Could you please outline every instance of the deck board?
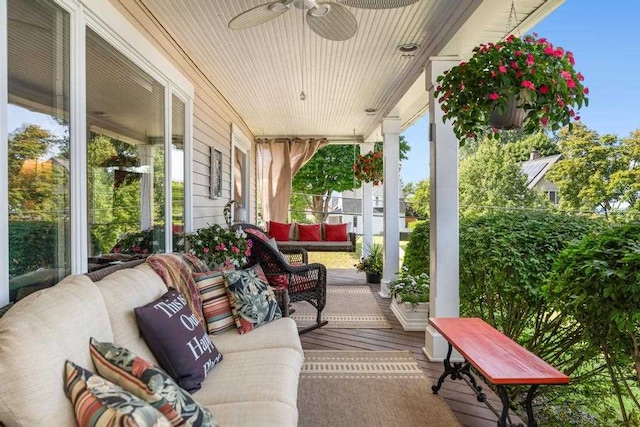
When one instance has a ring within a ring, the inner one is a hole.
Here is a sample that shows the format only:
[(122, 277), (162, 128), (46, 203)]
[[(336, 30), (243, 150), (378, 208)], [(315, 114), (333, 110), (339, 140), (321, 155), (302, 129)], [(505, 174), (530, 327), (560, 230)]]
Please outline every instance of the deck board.
[[(373, 292), (382, 311), (392, 327), (391, 329), (331, 329), (323, 328), (315, 330), (301, 336), (303, 349), (310, 350), (408, 350), (412, 352), (418, 364), (434, 384), (444, 370), (442, 364), (429, 362), (421, 350), (424, 345), (424, 332), (404, 332), (389, 307), (389, 300), (380, 298), (377, 292)], [(463, 426), (470, 427), (496, 427), (497, 417), (482, 403), (478, 402), (475, 395), (464, 382), (446, 380), (439, 393), (445, 400)], [(328, 270), (328, 285), (364, 285), (364, 274), (358, 273), (354, 270)], [(494, 407), (501, 408), (500, 400), (489, 387), (484, 386), (487, 397)], [(511, 420), (516, 424), (522, 421), (513, 414)], [(377, 291), (380, 285), (371, 286), (372, 290)]]

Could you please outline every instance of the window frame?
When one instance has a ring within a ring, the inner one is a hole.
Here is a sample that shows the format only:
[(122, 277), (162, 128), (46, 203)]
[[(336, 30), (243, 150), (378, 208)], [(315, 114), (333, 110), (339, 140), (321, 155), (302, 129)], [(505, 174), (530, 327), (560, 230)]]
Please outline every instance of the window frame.
[[(82, 274), (88, 271), (88, 228), (86, 183), (87, 179), (86, 158), (86, 28), (90, 28), (128, 59), (163, 85), (165, 92), (165, 155), (170, 157), (171, 143), (171, 110), (172, 96), (176, 95), (185, 105), (185, 232), (192, 231), (192, 182), (193, 168), (192, 139), (194, 86), (171, 61), (109, 2), (104, 0), (49, 0), (69, 13), (70, 17), (70, 172), (71, 274)], [(1, 143), (0, 148), (0, 202), (0, 243), (0, 306), (7, 304), (9, 300), (9, 287), (8, 260), (9, 256), (8, 227), (8, 187), (7, 183), (8, 167), (7, 143)], [(6, 31), (0, 31), (0, 83), (0, 118), (0, 141), (8, 141), (8, 39)], [(171, 241), (171, 183), (165, 186), (166, 211), (165, 232), (167, 243)], [(7, 28), (8, 0), (0, 0), (0, 28)], [(171, 164), (170, 159), (164, 166), (170, 171)], [(172, 250), (172, 244), (167, 244), (167, 251)], [(164, 176), (170, 181), (170, 173)]]
[[(250, 184), (251, 168), (252, 146), (251, 142), (235, 123), (232, 123), (231, 142), (231, 158), (230, 179), (231, 183), (229, 200), (234, 200), (235, 180), (235, 175), (234, 171), (235, 165), (235, 152), (236, 148), (243, 152), (245, 159), (245, 164), (243, 165), (246, 171), (244, 175), (242, 184), (243, 192), (243, 201), (242, 206), (246, 211), (247, 215), (250, 215), (251, 209)], [(233, 209), (231, 213), (232, 222), (235, 218), (235, 209)]]

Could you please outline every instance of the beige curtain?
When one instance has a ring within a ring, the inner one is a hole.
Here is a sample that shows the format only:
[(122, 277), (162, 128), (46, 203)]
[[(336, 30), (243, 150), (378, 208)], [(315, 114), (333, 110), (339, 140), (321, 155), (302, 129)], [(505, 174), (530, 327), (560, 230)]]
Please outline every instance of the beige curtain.
[(326, 139), (297, 139), (280, 138), (276, 139), (257, 139), (258, 155), (258, 178), (261, 191), (262, 211), (262, 217), (265, 222), (270, 220), (282, 222), (287, 222), (293, 176), (304, 164), (312, 158), (316, 151), (327, 144)]

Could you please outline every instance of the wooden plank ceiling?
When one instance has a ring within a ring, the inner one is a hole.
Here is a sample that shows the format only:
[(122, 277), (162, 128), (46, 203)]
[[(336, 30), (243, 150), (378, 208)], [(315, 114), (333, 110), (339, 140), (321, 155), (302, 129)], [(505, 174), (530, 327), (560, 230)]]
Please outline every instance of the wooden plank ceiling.
[[(326, 40), (316, 35), (302, 20), (302, 10), (293, 8), (277, 18), (253, 28), (235, 31), (228, 29), (227, 24), (237, 14), (264, 3), (264, 0), (137, 0), (145, 5), (241, 115), (254, 135), (328, 136), (365, 138), (373, 132), (382, 117), (394, 108), (420, 75), (428, 57), (442, 51), (483, 1), (479, 0), (423, 0), (403, 8), (383, 10), (348, 9), (355, 15), (359, 30), (353, 38), (340, 42)], [(505, 25), (504, 13), (509, 11), (510, 0), (484, 0), (497, 6), (495, 19)], [(415, 43), (420, 46), (414, 56), (405, 56), (396, 48), (405, 43)], [(526, 14), (545, 0), (518, 0), (528, 4), (522, 15)], [(487, 24), (478, 30), (495, 30), (496, 22)], [(299, 100), (302, 89), (306, 94), (306, 101)], [(365, 113), (368, 108), (376, 109), (376, 113)]]

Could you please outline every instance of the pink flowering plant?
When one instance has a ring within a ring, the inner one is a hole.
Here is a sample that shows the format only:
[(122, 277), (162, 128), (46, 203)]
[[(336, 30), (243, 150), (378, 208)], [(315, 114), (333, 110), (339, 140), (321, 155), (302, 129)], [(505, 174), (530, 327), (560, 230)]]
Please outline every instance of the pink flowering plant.
[(375, 151), (370, 151), (363, 155), (358, 155), (353, 166), (353, 170), (356, 178), (361, 181), (374, 183), (372, 185), (377, 185), (381, 183), (383, 178), (383, 150), (377, 150)]
[(526, 110), (526, 118), (522, 126), (524, 133), (532, 133), (542, 130), (557, 130), (580, 119), (578, 111), (583, 105), (588, 106), (588, 88), (583, 85), (584, 76), (574, 69), (575, 58), (571, 52), (555, 46), (544, 38), (539, 38), (536, 33), (521, 38), (511, 35), (502, 42), (483, 44), (473, 50), (473, 55), (467, 62), (463, 62), (438, 77), (435, 94), (445, 115), (443, 120), (452, 119), (454, 131), (460, 142), (485, 136), (498, 138), (498, 129), (490, 127), (489, 118), (494, 109), (503, 114), (507, 106), (508, 97), (513, 96), (518, 106)]
[(241, 267), (246, 264), (251, 253), (251, 241), (246, 239), (246, 233), (241, 230), (232, 231), (215, 224), (198, 230), (188, 236), (189, 251), (208, 264), (210, 268), (214, 268), (224, 266), (230, 266)]

